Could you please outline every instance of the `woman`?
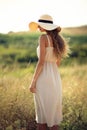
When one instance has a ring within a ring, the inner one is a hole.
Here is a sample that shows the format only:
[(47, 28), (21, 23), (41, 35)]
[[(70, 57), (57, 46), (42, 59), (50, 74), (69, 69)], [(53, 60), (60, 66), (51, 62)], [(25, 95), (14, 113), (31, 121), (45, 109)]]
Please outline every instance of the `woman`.
[(61, 30), (61, 28), (54, 24), (53, 25), (53, 20), (51, 16), (47, 15), (42, 15), (38, 21), (38, 23), (32, 22), (29, 24), (30, 28), (31, 29), (40, 28), (38, 29), (42, 32), (45, 32), (45, 34), (42, 34), (39, 39), (39, 45), (37, 49), (38, 61), (34, 74), (32, 81), (29, 88), (32, 93), (34, 93), (36, 117), (37, 124), (38, 130), (48, 130), (49, 127), (49, 130), (57, 130), (59, 129), (58, 125), (61, 123), (62, 119), (62, 87), (60, 75), (57, 66), (59, 66), (62, 58), (67, 55), (67, 47), (64, 40), (63, 39), (59, 34), (59, 33)]

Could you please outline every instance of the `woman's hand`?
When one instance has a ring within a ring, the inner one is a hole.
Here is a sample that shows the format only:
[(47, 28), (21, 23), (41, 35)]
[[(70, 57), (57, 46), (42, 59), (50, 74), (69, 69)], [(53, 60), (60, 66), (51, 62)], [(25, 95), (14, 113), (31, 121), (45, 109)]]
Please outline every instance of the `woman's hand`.
[(35, 93), (36, 93), (36, 83), (34, 82), (32, 82), (29, 88), (30, 92)]

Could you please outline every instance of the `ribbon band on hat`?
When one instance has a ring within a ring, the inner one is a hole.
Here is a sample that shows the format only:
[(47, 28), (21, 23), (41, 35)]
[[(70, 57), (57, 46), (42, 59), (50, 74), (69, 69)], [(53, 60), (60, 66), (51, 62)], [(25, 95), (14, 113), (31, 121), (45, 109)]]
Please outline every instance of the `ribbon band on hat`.
[(48, 23), (53, 24), (53, 21), (47, 20), (45, 20), (39, 19), (38, 22)]

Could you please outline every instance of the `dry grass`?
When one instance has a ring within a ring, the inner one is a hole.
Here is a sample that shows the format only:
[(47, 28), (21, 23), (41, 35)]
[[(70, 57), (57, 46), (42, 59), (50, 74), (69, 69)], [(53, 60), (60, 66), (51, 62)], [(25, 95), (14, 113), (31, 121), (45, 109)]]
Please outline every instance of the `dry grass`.
[[(21, 124), (19, 123), (23, 122), (23, 128), (26, 124), (27, 121), (29, 126), (30, 121), (31, 122), (32, 130), (34, 129), (35, 125), (32, 121), (34, 121), (35, 110), (34, 109), (33, 95), (29, 92), (28, 88), (31, 80), (32, 78), (32, 69), (28, 68), (21, 70), (19, 68), (19, 71), (15, 68), (13, 71), (6, 69), (0, 78), (0, 100), (1, 98), (0, 105), (0, 117), (1, 121), (0, 122), (0, 127), (2, 124), (3, 128), (5, 125), (6, 127), (10, 125), (15, 124), (15, 130), (16, 128), (18, 129)], [(76, 65), (72, 67), (71, 66), (61, 67), (59, 68), (62, 80), (63, 90), (63, 110), (64, 120), (61, 126), (61, 130), (64, 128), (73, 127), (73, 122), (75, 127), (78, 127), (78, 125), (81, 125), (80, 127), (83, 127), (84, 129), (85, 130), (85, 126), (84, 126), (80, 124), (87, 122), (87, 110), (86, 112), (87, 104), (86, 100), (87, 98), (87, 93), (86, 95), (87, 89), (87, 65), (81, 65), (83, 66), (77, 65)], [(77, 130), (79, 129), (73, 128), (73, 130)], [(8, 127), (9, 129), (7, 130), (12, 130), (12, 129)], [(20, 122), (18, 121), (19, 119), (20, 121)], [(16, 72), (16, 76), (15, 74)], [(17, 75), (18, 73), (18, 77)], [(80, 123), (79, 121), (80, 119)], [(16, 124), (15, 122), (16, 120)]]

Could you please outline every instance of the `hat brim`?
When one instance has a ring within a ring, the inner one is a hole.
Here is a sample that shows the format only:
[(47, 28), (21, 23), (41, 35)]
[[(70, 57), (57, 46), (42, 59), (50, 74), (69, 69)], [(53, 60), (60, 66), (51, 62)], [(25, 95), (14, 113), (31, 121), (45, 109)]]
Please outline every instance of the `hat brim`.
[(29, 25), (30, 32), (31, 31), (36, 31), (38, 28), (38, 24), (34, 22), (30, 22)]
[(36, 22), (38, 23), (34, 22), (30, 22), (29, 25), (30, 31), (35, 31), (39, 28), (37, 27), (40, 26), (46, 30), (49, 30), (50, 31), (55, 29), (59, 27), (58, 26), (54, 24), (46, 23)]

